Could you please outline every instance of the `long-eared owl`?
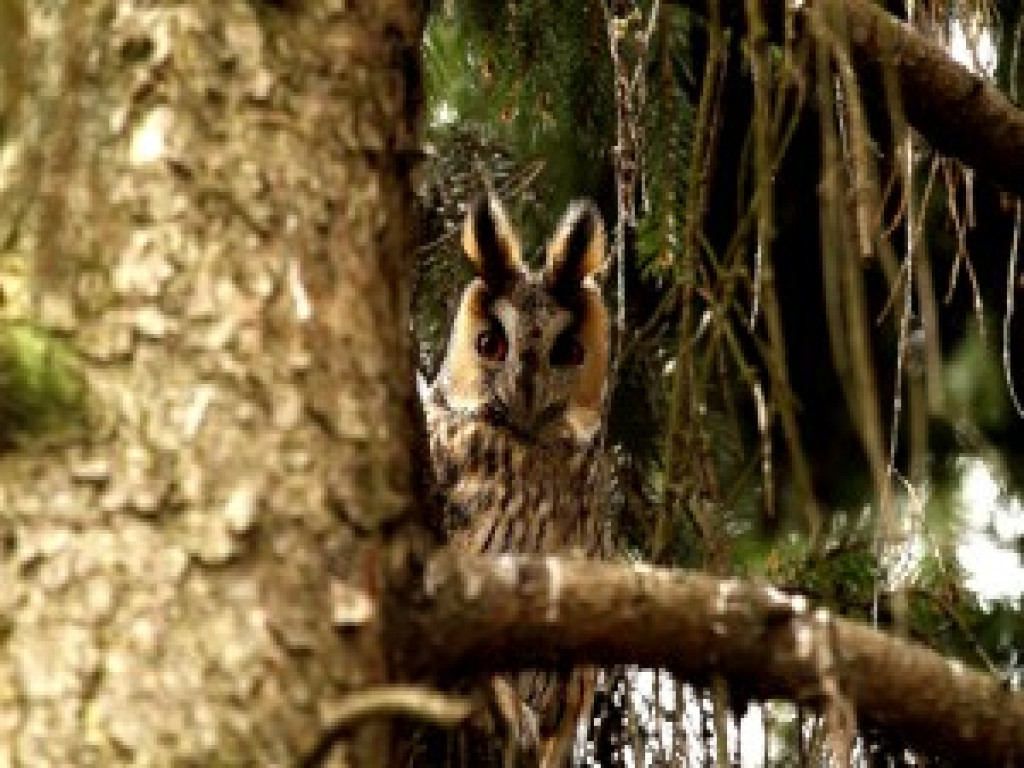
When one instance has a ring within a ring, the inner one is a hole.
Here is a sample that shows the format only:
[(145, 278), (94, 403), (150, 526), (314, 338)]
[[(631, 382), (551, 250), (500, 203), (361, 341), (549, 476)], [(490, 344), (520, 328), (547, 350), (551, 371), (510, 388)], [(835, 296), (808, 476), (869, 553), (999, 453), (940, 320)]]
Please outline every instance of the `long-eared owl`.
[[(463, 248), (477, 274), (462, 294), (442, 367), (425, 401), (433, 465), (449, 532), (456, 547), (475, 553), (556, 553), (597, 558), (610, 556), (608, 464), (600, 447), (608, 371), (609, 320), (598, 282), (605, 264), (606, 238), (601, 216), (591, 202), (573, 202), (547, 244), (545, 262), (539, 270), (530, 269), (522, 259), (519, 240), (496, 197), (486, 197), (469, 210), (463, 230)], [(534, 717), (544, 765), (561, 765), (580, 718), (588, 712), (595, 674), (593, 669), (525, 672), (507, 683)]]

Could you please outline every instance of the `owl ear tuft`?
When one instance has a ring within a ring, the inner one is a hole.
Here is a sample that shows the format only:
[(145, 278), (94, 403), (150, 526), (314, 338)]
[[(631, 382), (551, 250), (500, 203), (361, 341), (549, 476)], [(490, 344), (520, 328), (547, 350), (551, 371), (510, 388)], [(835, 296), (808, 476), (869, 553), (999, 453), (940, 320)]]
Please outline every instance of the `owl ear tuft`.
[(605, 265), (605, 256), (607, 244), (603, 220), (595, 204), (587, 200), (577, 200), (571, 204), (547, 246), (547, 259), (544, 269), (544, 279), (556, 295), (571, 295), (578, 292), (584, 280), (590, 276), (599, 277)]
[(487, 286), (496, 289), (523, 271), (519, 241), (508, 220), (502, 205), (496, 197), (488, 195), (477, 200), (467, 213), (464, 225), (462, 242), (464, 251)]

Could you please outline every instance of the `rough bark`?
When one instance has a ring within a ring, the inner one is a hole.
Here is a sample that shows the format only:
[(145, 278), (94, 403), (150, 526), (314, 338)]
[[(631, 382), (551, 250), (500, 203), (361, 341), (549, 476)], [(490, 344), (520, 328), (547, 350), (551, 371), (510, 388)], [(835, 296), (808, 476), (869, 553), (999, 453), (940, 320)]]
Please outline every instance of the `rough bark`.
[(425, 601), (409, 621), (416, 640), (405, 648), (410, 667), (438, 671), (454, 668), (491, 672), (519, 664), (573, 662), (629, 663), (668, 668), (685, 680), (704, 684), (717, 675), (727, 679), (734, 700), (780, 698), (822, 706), (831, 694), (826, 683), (838, 681), (838, 694), (853, 705), (861, 723), (881, 727), (931, 754), (955, 758), (972, 765), (1013, 766), (1024, 760), (1024, 695), (1010, 691), (998, 681), (918, 645), (809, 607), (805, 599), (737, 581), (722, 581), (700, 573), (655, 569), (645, 566), (612, 566), (548, 558), (502, 557), (492, 561), (444, 554), (433, 561), (427, 576)]
[[(893, 77), (909, 123), (938, 151), (961, 160), (1016, 195), (1024, 195), (1024, 113), (992, 84), (953, 60), (945, 50), (868, 0), (813, 0), (796, 13), (798, 18), (831, 6), (830, 19), (841, 21), (836, 32), (848, 41), (853, 59), (859, 66), (882, 70)], [(785, 5), (781, 0), (765, 0), (763, 17), (777, 40), (781, 40)], [(742, 4), (722, 3), (722, 23), (741, 31), (745, 23)], [(675, 0), (675, 4), (687, 6), (707, 15), (711, 0)]]
[[(76, 351), (88, 396), (89, 428), (0, 458), (0, 765), (296, 765), (323, 745), (327, 702), (389, 679), (380, 594), (418, 536), (404, 523), (420, 493), (410, 450), (418, 442), (407, 302), (411, 162), (418, 148), (422, 4), (416, 0), (305, 3), (120, 1), (28, 3), (29, 87), (17, 136), (0, 151), (0, 229), (8, 258), (16, 254), (33, 266), (31, 314)], [(367, 732), (322, 755), (349, 764), (383, 765), (386, 740)]]

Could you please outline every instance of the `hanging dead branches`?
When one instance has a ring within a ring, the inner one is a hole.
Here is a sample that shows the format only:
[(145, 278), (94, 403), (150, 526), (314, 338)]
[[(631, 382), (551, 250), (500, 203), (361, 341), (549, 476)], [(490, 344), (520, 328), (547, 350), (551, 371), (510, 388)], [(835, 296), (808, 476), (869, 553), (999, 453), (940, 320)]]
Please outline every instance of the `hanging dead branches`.
[[(796, 13), (799, 28), (809, 23), (805, 16), (816, 8), (830, 3), (842, 14), (851, 57), (856, 66), (888, 70), (893, 76), (906, 112), (906, 119), (936, 150), (959, 159), (998, 183), (1013, 194), (1024, 195), (1024, 113), (992, 84), (951, 58), (943, 48), (892, 16), (881, 7), (866, 0), (817, 0), (805, 3)], [(761, 11), (773, 40), (782, 40), (785, 0), (764, 0)], [(730, 11), (721, 13), (724, 26), (741, 26), (746, 23), (740, 4), (721, 3)], [(674, 4), (686, 6), (706, 15), (718, 4), (715, 0), (671, 0)]]
[(614, 172), (616, 181), (617, 211), (613, 245), (613, 257), (616, 274), (616, 314), (613, 359), (613, 371), (621, 360), (625, 325), (625, 280), (626, 230), (636, 228), (636, 193), (641, 171), (643, 143), (642, 134), (642, 118), (646, 97), (646, 69), (650, 44), (660, 13), (660, 0), (655, 0), (645, 21), (640, 8), (627, 2), (625, 11), (620, 13), (619, 3), (609, 6), (608, 0), (601, 0), (605, 16), (610, 55), (613, 68), (616, 121), (616, 143), (613, 153)]

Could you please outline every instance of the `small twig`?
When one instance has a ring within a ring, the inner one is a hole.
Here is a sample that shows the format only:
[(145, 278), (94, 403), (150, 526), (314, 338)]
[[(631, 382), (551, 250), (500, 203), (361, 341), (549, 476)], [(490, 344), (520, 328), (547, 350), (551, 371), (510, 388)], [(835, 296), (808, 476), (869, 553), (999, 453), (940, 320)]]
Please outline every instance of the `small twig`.
[(1007, 279), (1007, 290), (1006, 309), (1003, 320), (1003, 346), (1002, 353), (1004, 373), (1010, 397), (1018, 416), (1024, 418), (1024, 412), (1016, 391), (1011, 368), (1010, 337), (1011, 322), (1014, 310), (1014, 299), (1017, 276), (1017, 261), (1019, 249), (1021, 222), (1021, 204), (1018, 200), (1015, 207), (1015, 214), (1013, 234)]
[(428, 243), (418, 246), (416, 250), (417, 255), (428, 253), (440, 247), (461, 233), (461, 227), (453, 223), (451, 227), (443, 234)]
[(427, 687), (411, 685), (392, 685), (366, 689), (350, 694), (340, 699), (323, 702), (320, 706), (321, 719), (328, 729), (347, 728), (369, 718), (388, 716), (401, 716), (445, 727), (453, 727), (465, 720), (473, 710), (469, 699), (445, 694)]
[(461, 724), (472, 712), (472, 704), (465, 698), (451, 696), (430, 688), (414, 685), (391, 685), (368, 688), (354, 692), (340, 699), (324, 701), (320, 706), (320, 719), (323, 724), (320, 735), (313, 747), (299, 762), (301, 768), (317, 768), (324, 765), (335, 746), (345, 738), (349, 730), (372, 718), (399, 716), (450, 728)]
[[(616, 294), (615, 329), (611, 368), (614, 372), (622, 355), (625, 338), (625, 243), (627, 227), (636, 227), (636, 184), (641, 175), (643, 143), (641, 120), (646, 98), (646, 66), (650, 42), (660, 14), (660, 0), (654, 0), (643, 30), (637, 34), (631, 34), (629, 27), (634, 16), (616, 17), (607, 0), (600, 4), (604, 14), (613, 73), (616, 119), (616, 143), (613, 154), (616, 183), (617, 213), (612, 248), (616, 282)], [(623, 43), (630, 44), (630, 51), (623, 52)], [(627, 57), (632, 59), (632, 70), (628, 68)]]
[[(510, 177), (497, 187), (497, 195), (504, 200), (514, 199), (520, 196), (536, 179), (544, 169), (545, 164), (544, 160), (537, 160), (526, 167), (518, 177)], [(417, 247), (416, 251), (417, 255), (428, 253), (444, 245), (461, 234), (462, 230), (458, 223), (455, 223), (444, 233), (433, 240)], [(477, 163), (478, 173), (482, 173), (483, 164)]]
[[(962, 166), (954, 158), (946, 158), (943, 163), (943, 171), (947, 192), (947, 208), (957, 236), (957, 249), (953, 265), (950, 269), (949, 282), (943, 301), (947, 306), (951, 303), (957, 286), (961, 264), (963, 264), (971, 285), (971, 296), (980, 337), (985, 340), (984, 304), (976, 274), (967, 245), (967, 233), (975, 224), (973, 201), (973, 170)], [(965, 197), (964, 214), (962, 219), (957, 201), (957, 180), (953, 172), (957, 169), (961, 170)]]

